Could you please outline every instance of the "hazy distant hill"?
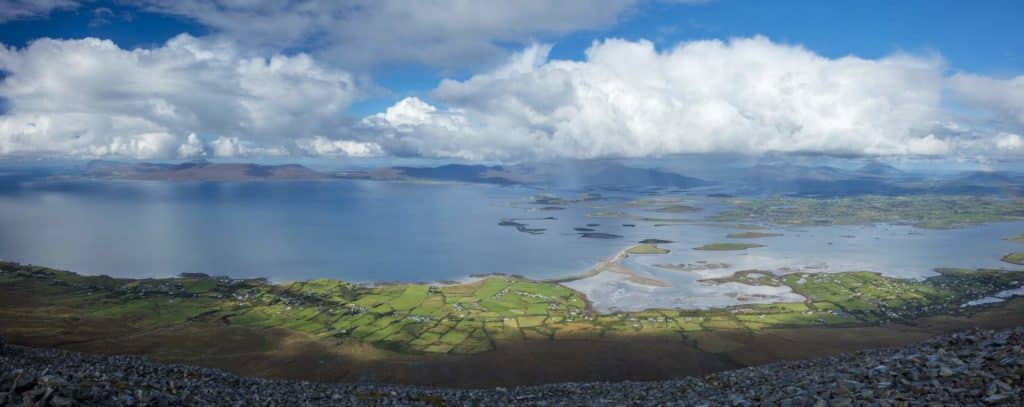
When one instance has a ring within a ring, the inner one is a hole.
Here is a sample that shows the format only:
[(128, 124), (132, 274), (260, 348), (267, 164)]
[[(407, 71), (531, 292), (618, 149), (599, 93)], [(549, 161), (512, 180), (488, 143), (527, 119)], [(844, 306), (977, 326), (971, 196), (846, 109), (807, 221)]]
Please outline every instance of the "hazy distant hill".
[(618, 187), (674, 187), (683, 188), (708, 185), (707, 181), (657, 169), (649, 169), (635, 168), (608, 161), (566, 161), (554, 163), (522, 164), (510, 166), (496, 166), (451, 164), (435, 167), (391, 167), (369, 171), (342, 173), (341, 177), (383, 180), (403, 179), (505, 184), (527, 184), (575, 187), (613, 186)]
[(1024, 183), (1024, 175), (1003, 172), (985, 171), (976, 171), (961, 174), (947, 182), (953, 184), (957, 184), (981, 186), (996, 186), (1019, 185)]
[(629, 167), (616, 162), (606, 161), (576, 161), (570, 162), (544, 165), (535, 170), (546, 175), (547, 181), (552, 184), (567, 187), (599, 186), (608, 187), (666, 187), (687, 188), (711, 185), (712, 182), (659, 169)]
[(875, 174), (876, 170), (880, 174), (889, 170), (874, 166), (853, 171), (827, 166), (805, 166), (790, 164), (761, 164), (740, 170), (733, 178), (733, 183), (749, 191), (759, 193), (773, 193), (803, 195), (847, 195), (870, 194), (893, 194), (906, 192), (901, 186), (891, 183), (887, 176)]
[(980, 195), (1015, 195), (1024, 190), (1024, 175), (1004, 172), (965, 172), (952, 177), (929, 176), (925, 174), (909, 173), (887, 164), (876, 162), (871, 162), (859, 168), (848, 170), (827, 166), (805, 166), (790, 164), (762, 164), (742, 169), (728, 177), (730, 184), (752, 193), (773, 193), (812, 196), (833, 196), (875, 194), (957, 194)]
[(987, 171), (965, 172), (949, 179), (934, 182), (928, 187), (944, 193), (967, 194), (1000, 194), (1017, 196), (1024, 192), (1024, 175), (1015, 173)]
[(541, 181), (525, 173), (519, 173), (509, 170), (502, 166), (469, 165), (459, 164), (450, 164), (436, 167), (391, 167), (396, 171), (409, 178), (418, 179), (502, 184), (527, 184)]
[(873, 162), (856, 169), (849, 170), (828, 166), (807, 166), (792, 164), (762, 164), (721, 173), (710, 181), (660, 169), (631, 167), (614, 161), (598, 160), (572, 160), (510, 165), (494, 165), (450, 164), (432, 167), (383, 167), (369, 170), (334, 173), (318, 172), (297, 164), (267, 165), (247, 163), (216, 163), (197, 161), (177, 164), (157, 163), (132, 163), (97, 160), (86, 164), (85, 176), (98, 178), (148, 180), (194, 181), (341, 179), (362, 179), (382, 181), (411, 180), (482, 183), (504, 185), (532, 185), (576, 189), (599, 187), (614, 189), (674, 188), (683, 189), (713, 185), (739, 194), (782, 194), (812, 196), (835, 196), (873, 194), (918, 194), (922, 193), (996, 195), (1017, 195), (1024, 191), (1024, 174), (1001, 172), (966, 172), (950, 177), (929, 176), (907, 172), (883, 163)]
[(858, 174), (862, 175), (889, 178), (901, 177), (906, 175), (905, 172), (893, 166), (877, 161), (873, 161), (866, 164), (855, 171)]
[(92, 161), (87, 164), (85, 173), (89, 177), (144, 180), (192, 181), (276, 180), (322, 179), (328, 176), (297, 164), (275, 165), (265, 165), (246, 163), (212, 163), (204, 161), (189, 162), (178, 164), (146, 163), (130, 163), (107, 161)]

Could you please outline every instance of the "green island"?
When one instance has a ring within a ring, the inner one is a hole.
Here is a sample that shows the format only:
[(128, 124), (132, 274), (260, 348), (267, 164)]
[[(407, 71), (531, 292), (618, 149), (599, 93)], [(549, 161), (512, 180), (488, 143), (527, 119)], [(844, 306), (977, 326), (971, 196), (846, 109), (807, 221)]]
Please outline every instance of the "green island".
[(676, 205), (672, 205), (654, 209), (655, 212), (668, 213), (688, 213), (701, 211), (703, 209), (696, 207), (691, 206), (687, 205), (677, 204)]
[(649, 216), (640, 216), (638, 217), (632, 217), (633, 220), (644, 222), (652, 222), (675, 223), (693, 223), (692, 220), (677, 218), (647, 217)]
[(731, 233), (726, 236), (727, 238), (740, 239), (745, 239), (760, 238), (771, 237), (784, 236), (781, 234), (777, 233), (759, 232), (749, 231), (747, 232), (735, 233)]
[(1024, 235), (1020, 235), (1008, 238), (1007, 239), (1007, 240), (1019, 243), (1024, 243)]
[(644, 244), (668, 244), (673, 243), (673, 241), (664, 239), (652, 238), (648, 238), (640, 241), (639, 243)]
[(763, 245), (751, 243), (738, 243), (728, 242), (726, 243), (713, 243), (707, 244), (694, 248), (694, 250), (719, 251), (731, 251), (746, 250), (746, 249), (763, 247)]
[(659, 196), (657, 197), (651, 197), (635, 199), (625, 202), (622, 206), (627, 208), (638, 207), (660, 207), (668, 205), (674, 205), (680, 203), (680, 198), (672, 196)]
[(770, 286), (777, 287), (785, 284), (777, 278), (770, 272), (758, 270), (741, 270), (729, 276), (719, 278), (703, 279), (697, 281), (707, 284), (719, 284), (732, 282), (741, 284)]
[(787, 225), (837, 225), (882, 223), (907, 224), (922, 228), (943, 229), (956, 228), (994, 221), (1015, 221), (1024, 220), (1024, 199), (976, 196), (915, 195), (911, 196), (868, 196), (829, 198), (814, 198), (777, 197), (762, 199), (732, 199), (728, 201), (732, 207), (710, 217), (711, 220), (723, 222), (745, 222), (758, 221), (767, 223)]
[(745, 305), (703, 310), (655, 309), (638, 312), (601, 313), (593, 311), (584, 295), (554, 282), (534, 281), (514, 276), (492, 275), (453, 285), (414, 284), (360, 285), (328, 279), (289, 283), (271, 283), (261, 279), (234, 279), (191, 274), (176, 278), (134, 279), (88, 276), (37, 266), (0, 262), (0, 294), (5, 298), (0, 317), (6, 324), (45, 318), (71, 321), (90, 326), (126, 325), (138, 331), (187, 326), (198, 321), (261, 329), (275, 328), (301, 332), (339, 347), (358, 343), (404, 354), (474, 354), (525, 341), (610, 338), (635, 335), (669, 336), (684, 339), (692, 332), (723, 330), (757, 331), (769, 328), (875, 325), (889, 321), (905, 321), (924, 316), (962, 313), (961, 304), (1018, 286), (1024, 278), (1024, 272), (1003, 270), (938, 269), (937, 275), (923, 280), (897, 279), (870, 272), (772, 274), (752, 271), (738, 273), (729, 281), (759, 285), (785, 285), (806, 298), (805, 302)]
[(1024, 253), (1020, 252), (1013, 252), (1015, 253), (1010, 253), (1002, 257), (1001, 260), (1008, 263), (1019, 265), (1024, 265)]
[(670, 252), (670, 250), (658, 247), (656, 243), (643, 243), (626, 249), (627, 254), (666, 254)]

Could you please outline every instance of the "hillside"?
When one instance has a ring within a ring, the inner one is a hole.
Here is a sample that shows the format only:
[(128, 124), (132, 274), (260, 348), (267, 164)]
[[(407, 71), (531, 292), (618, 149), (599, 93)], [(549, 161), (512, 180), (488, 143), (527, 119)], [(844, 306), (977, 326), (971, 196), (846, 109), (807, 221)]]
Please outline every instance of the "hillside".
[(428, 388), (392, 385), (315, 383), (240, 377), (217, 370), (152, 362), (143, 358), (124, 356), (96, 356), (63, 351), (3, 345), (0, 338), (0, 390), (0, 399), (16, 405), (157, 405), (202, 404), (241, 405), (647, 405), (671, 404), (688, 405), (890, 405), (1020, 405), (1024, 400), (1024, 328), (999, 331), (970, 331), (939, 337), (914, 345), (898, 348), (869, 350), (822, 359), (779, 363), (678, 380), (654, 382), (572, 383), (527, 387), (478, 390)]
[(339, 174), (341, 178), (384, 180), (410, 180), (464, 182), (498, 184), (525, 184), (569, 188), (602, 187), (630, 188), (659, 187), (687, 188), (711, 185), (710, 182), (659, 169), (634, 168), (611, 161), (593, 160), (570, 160), (566, 161), (499, 166), (452, 164), (433, 167), (388, 167), (365, 171), (352, 171)]
[(326, 178), (326, 175), (297, 164), (273, 165), (264, 165), (248, 163), (214, 163), (203, 161), (188, 162), (177, 164), (149, 163), (130, 163), (107, 161), (92, 161), (86, 165), (85, 174), (90, 177), (120, 179), (172, 181), (234, 181), (257, 180), (293, 180)]

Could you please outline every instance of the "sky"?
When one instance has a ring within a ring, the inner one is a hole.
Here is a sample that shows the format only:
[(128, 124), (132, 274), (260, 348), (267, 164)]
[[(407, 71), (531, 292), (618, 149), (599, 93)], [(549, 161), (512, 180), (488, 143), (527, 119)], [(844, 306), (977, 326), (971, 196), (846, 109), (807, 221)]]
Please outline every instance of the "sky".
[(332, 160), (445, 159), (488, 162), (604, 158), (653, 159), (692, 154), (787, 155), (896, 159), (921, 158), (970, 163), (1019, 162), (1024, 155), (1024, 5), (1017, 1), (919, 1), (565, 0), (560, 1), (376, 0), (334, 1), (144, 0), (138, 1), (0, 0), (0, 158), (260, 159), (319, 158)]

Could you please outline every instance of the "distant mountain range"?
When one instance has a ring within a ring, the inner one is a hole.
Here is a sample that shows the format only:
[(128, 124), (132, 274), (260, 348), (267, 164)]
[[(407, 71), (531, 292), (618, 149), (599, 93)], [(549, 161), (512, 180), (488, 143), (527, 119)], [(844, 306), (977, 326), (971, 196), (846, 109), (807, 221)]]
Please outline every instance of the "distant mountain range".
[(205, 161), (196, 161), (177, 164), (147, 163), (129, 163), (109, 161), (91, 161), (86, 165), (85, 174), (90, 177), (141, 180), (198, 181), (278, 180), (320, 179), (330, 177), (327, 175), (296, 164), (277, 165), (265, 165), (246, 163), (212, 163)]
[(893, 166), (876, 161), (872, 161), (864, 165), (855, 171), (855, 173), (866, 176), (871, 176), (887, 178), (895, 178), (907, 176), (907, 173)]
[(921, 174), (909, 173), (884, 163), (872, 162), (856, 169), (850, 170), (826, 166), (805, 166), (790, 164), (763, 164), (739, 170), (734, 174), (723, 176), (722, 182), (744, 192), (809, 196), (832, 196), (878, 194), (898, 195), (915, 194), (976, 194), (1017, 195), (1024, 191), (1024, 175), (1004, 172), (967, 172), (952, 177), (928, 176)]
[(557, 163), (523, 164), (511, 166), (496, 166), (451, 164), (435, 167), (390, 167), (368, 171), (348, 172), (339, 175), (345, 178), (387, 180), (405, 179), (504, 184), (526, 184), (565, 187), (666, 187), (685, 188), (710, 185), (710, 182), (658, 169), (645, 169), (630, 167), (610, 161), (569, 161)]
[(335, 173), (318, 172), (300, 165), (265, 165), (246, 163), (213, 163), (205, 161), (196, 161), (177, 164), (153, 163), (132, 163), (108, 161), (93, 161), (86, 164), (85, 175), (96, 178), (183, 181), (280, 180), (317, 179), (335, 178), (342, 179), (363, 179), (385, 181), (410, 180), (483, 183), (509, 185), (518, 184), (569, 187), (666, 187), (686, 188), (711, 184), (706, 181), (662, 170), (633, 168), (612, 162), (570, 162), (554, 164), (498, 166), (451, 164), (434, 167), (386, 167), (363, 171), (351, 171)]
[(182, 181), (308, 180), (315, 179), (346, 179), (460, 182), (506, 185), (530, 185), (571, 189), (599, 188), (644, 190), (650, 188), (690, 189), (697, 187), (711, 187), (708, 192), (743, 195), (750, 194), (777, 194), (807, 196), (835, 196), (873, 194), (981, 194), (1018, 195), (1024, 192), (1024, 175), (1004, 172), (968, 172), (949, 177), (929, 177), (904, 171), (883, 163), (873, 162), (852, 170), (826, 166), (805, 166), (793, 164), (763, 164), (727, 171), (705, 180), (661, 169), (631, 167), (609, 160), (576, 160), (503, 166), (452, 164), (431, 167), (395, 166), (361, 171), (319, 172), (297, 164), (269, 165), (246, 163), (216, 163), (196, 161), (177, 164), (94, 161), (87, 163), (84, 174), (93, 178)]

